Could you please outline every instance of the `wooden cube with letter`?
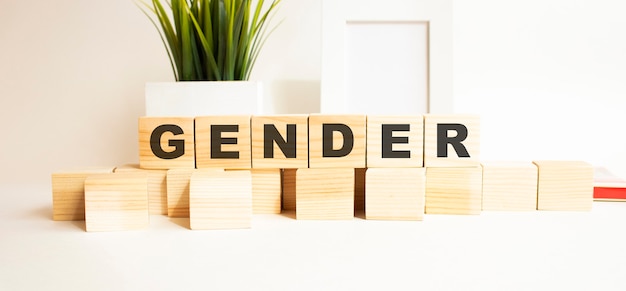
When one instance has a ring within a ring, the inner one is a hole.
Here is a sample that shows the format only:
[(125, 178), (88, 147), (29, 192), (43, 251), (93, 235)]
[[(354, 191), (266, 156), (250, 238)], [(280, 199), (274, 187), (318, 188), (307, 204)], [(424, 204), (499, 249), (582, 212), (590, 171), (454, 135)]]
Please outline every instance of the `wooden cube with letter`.
[(424, 120), (424, 167), (480, 167), (480, 117), (473, 115), (440, 115), (426, 114)]
[(195, 142), (196, 168), (251, 169), (251, 153), (250, 120), (251, 116), (247, 115), (239, 115), (235, 116), (204, 116), (195, 118)]
[(537, 210), (589, 211), (592, 209), (593, 199), (593, 181), (594, 177), (593, 168), (590, 164), (580, 161), (535, 161), (533, 162), (538, 168)]
[(167, 192), (166, 180), (167, 170), (155, 169), (141, 169), (137, 164), (130, 164), (121, 166), (115, 168), (114, 173), (138, 173), (146, 175), (148, 179), (149, 212), (153, 215), (168, 215)]
[(85, 181), (85, 209), (86, 231), (106, 231), (133, 230), (148, 227), (149, 221), (148, 190), (148, 178), (146, 174), (138, 173), (111, 173), (107, 174), (102, 174), (90, 175)]
[(532, 162), (482, 162), (483, 173), (482, 198), (482, 210), (501, 211), (531, 211), (537, 209), (537, 168)]
[(419, 167), (423, 167), (423, 148), (424, 120), (424, 116), (367, 116), (367, 168), (389, 168), (408, 167), (412, 168)]
[(352, 219), (354, 216), (354, 168), (307, 168), (307, 169), (296, 169), (296, 219), (323, 220), (339, 220)]
[(482, 186), (482, 167), (433, 167), (426, 169), (426, 193), (425, 210), (426, 214), (480, 214), (481, 210)]
[(313, 114), (309, 116), (309, 168), (365, 168), (366, 164), (366, 115), (333, 115)]
[(368, 168), (366, 172), (366, 187), (365, 214), (367, 219), (392, 220), (422, 220), (424, 215), (426, 178), (425, 175), (425, 168)]
[(190, 182), (189, 204), (190, 224), (191, 229), (195, 230), (202, 229), (224, 229), (247, 228), (251, 228), (252, 206), (252, 177), (249, 170), (234, 170), (232, 171), (197, 171), (192, 174)]
[(284, 168), (308, 168), (308, 129), (307, 125), (308, 115), (277, 115), (275, 116), (252, 116), (252, 164), (255, 169), (267, 168), (271, 169)]
[(112, 173), (114, 168), (96, 168), (80, 170), (53, 173), (51, 177), (52, 181), (53, 210), (52, 219), (57, 221), (80, 220), (85, 220), (85, 212), (84, 183), (86, 178), (90, 175), (101, 173)]
[(147, 169), (195, 168), (194, 139), (194, 118), (158, 117), (139, 117), (139, 156), (140, 168)]

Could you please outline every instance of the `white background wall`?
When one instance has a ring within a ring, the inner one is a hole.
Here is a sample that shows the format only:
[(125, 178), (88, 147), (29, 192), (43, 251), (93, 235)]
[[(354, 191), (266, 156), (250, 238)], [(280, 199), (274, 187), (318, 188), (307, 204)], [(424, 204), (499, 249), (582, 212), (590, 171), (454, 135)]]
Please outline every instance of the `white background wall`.
[[(626, 23), (624, 2), (615, 0), (554, 0), (506, 1), (486, 0), (454, 1), (454, 71), (455, 111), (482, 115), (482, 154), (484, 159), (581, 159), (607, 167), (626, 178), (626, 140), (622, 129), (626, 124)], [(137, 162), (137, 118), (143, 114), (143, 87), (146, 81), (167, 81), (173, 79), (164, 50), (155, 30), (131, 0), (93, 1), (62, 0), (58, 1), (33, 1), (1, 0), (0, 5), (0, 122), (3, 136), (0, 140), (0, 183), (49, 183), (50, 172), (69, 168)], [(268, 42), (253, 74), (253, 79), (265, 81), (268, 109), (277, 113), (305, 113), (319, 111), (321, 9), (319, 0), (284, 0), (276, 20), (285, 19)]]

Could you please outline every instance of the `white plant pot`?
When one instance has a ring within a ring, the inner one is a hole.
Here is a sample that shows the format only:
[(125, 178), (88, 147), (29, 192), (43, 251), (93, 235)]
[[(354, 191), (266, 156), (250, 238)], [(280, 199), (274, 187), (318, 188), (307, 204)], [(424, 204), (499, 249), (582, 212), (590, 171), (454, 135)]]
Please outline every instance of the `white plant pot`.
[(145, 87), (145, 104), (146, 116), (173, 117), (191, 117), (215, 115), (250, 115), (262, 113), (262, 86), (261, 82), (243, 81), (190, 81), (186, 82), (161, 82), (147, 83)]

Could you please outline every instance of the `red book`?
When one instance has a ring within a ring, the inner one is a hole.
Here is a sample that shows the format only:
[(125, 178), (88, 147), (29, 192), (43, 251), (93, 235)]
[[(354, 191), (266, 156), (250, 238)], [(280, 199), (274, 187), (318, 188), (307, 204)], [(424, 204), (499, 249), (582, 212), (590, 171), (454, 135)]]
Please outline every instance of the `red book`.
[(611, 172), (604, 168), (596, 168), (594, 172), (594, 200), (599, 201), (626, 201), (626, 180), (620, 178), (612, 174)]

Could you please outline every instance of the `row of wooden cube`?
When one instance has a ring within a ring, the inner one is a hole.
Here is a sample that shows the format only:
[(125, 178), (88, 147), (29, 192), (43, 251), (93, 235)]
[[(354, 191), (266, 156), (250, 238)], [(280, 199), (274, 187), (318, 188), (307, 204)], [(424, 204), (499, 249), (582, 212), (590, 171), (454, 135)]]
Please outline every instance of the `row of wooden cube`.
[[(346, 217), (350, 215), (351, 209), (345, 205), (350, 201), (350, 194), (354, 192), (354, 210), (364, 210), (366, 219), (412, 220), (422, 220), (422, 214), (478, 214), (482, 211), (520, 211), (543, 210), (586, 211), (591, 210), (593, 199), (593, 171), (591, 165), (583, 162), (569, 161), (536, 161), (532, 163), (498, 162), (483, 163), (480, 167), (431, 168), (381, 168), (357, 169), (354, 173), (354, 191), (349, 183), (340, 183), (351, 180), (349, 176), (352, 172), (348, 169), (329, 169), (325, 170), (309, 169), (285, 170), (284, 175), (283, 204), (285, 208), (296, 210), (297, 217), (310, 219), (317, 217), (327, 219), (328, 215), (321, 215), (318, 208), (325, 209), (342, 207), (341, 214), (334, 218)], [(342, 203), (329, 202), (341, 198)], [(342, 191), (337, 190), (342, 185)]]
[[(85, 201), (84, 194), (85, 190), (84, 183), (87, 178), (96, 174), (111, 173), (133, 173), (142, 175), (147, 178), (147, 188), (149, 208), (149, 213), (167, 215), (171, 217), (189, 217), (189, 191), (191, 175), (197, 171), (210, 171), (219, 169), (211, 169), (197, 170), (191, 169), (149, 170), (141, 169), (136, 165), (126, 165), (114, 168), (92, 169), (70, 172), (52, 174), (53, 201), (53, 220), (83, 220), (85, 216), (84, 205)], [(281, 169), (254, 169), (250, 170), (252, 178), (253, 204), (253, 212), (258, 214), (269, 213), (281, 213)]]
[[(480, 159), (480, 117), (473, 115), (378, 116), (354, 115), (314, 115), (242, 116), (208, 116), (192, 118), (157, 117), (140, 117), (139, 122), (139, 153), (140, 167), (144, 169), (207, 168), (242, 169), (257, 168), (341, 168), (478, 166)], [(324, 146), (339, 151), (342, 147), (345, 137), (340, 129), (350, 132), (352, 137), (348, 143), (350, 147), (346, 152), (332, 156), (325, 154)], [(290, 155), (286, 155), (276, 143), (265, 135), (271, 131), (271, 136), (289, 145)], [(323, 130), (327, 126), (337, 127), (337, 131)], [(443, 142), (458, 137), (458, 143)], [(444, 141), (437, 143), (445, 135)], [(450, 128), (438, 128), (442, 125)]]
[[(169, 204), (173, 209), (168, 213), (174, 217), (190, 217), (190, 228), (195, 229), (212, 229), (249, 228), (253, 211), (253, 201), (261, 200), (258, 208), (267, 211), (270, 207), (274, 213), (280, 213), (280, 170), (262, 170), (257, 174), (257, 194), (264, 195), (271, 188), (277, 188), (273, 191), (273, 202), (258, 196), (253, 200), (253, 175), (250, 170), (237, 170), (227, 171), (215, 169), (207, 170), (195, 170), (187, 174), (176, 172), (171, 178), (186, 181), (186, 186), (176, 189), (182, 182), (173, 183), (169, 195), (160, 189), (160, 173), (152, 173), (148, 171), (129, 168), (123, 168), (111, 172), (102, 171), (87, 173), (53, 174), (53, 220), (86, 220), (86, 231), (104, 231), (137, 229), (147, 227), (151, 213), (162, 213), (163, 197), (169, 198)], [(268, 183), (267, 178), (277, 179)]]
[[(460, 214), (478, 214), (482, 210), (590, 210), (592, 201), (592, 170), (589, 164), (578, 162), (560, 162), (541, 161), (533, 163), (484, 163), (482, 167), (426, 168), (374, 168), (368, 169), (338, 168), (316, 169), (284, 169), (282, 180), (282, 208), (296, 210), (297, 219), (348, 219), (353, 217), (355, 209), (364, 209), (367, 219), (421, 220), (424, 213)], [(230, 175), (222, 175), (223, 170), (142, 170), (135, 167), (119, 167), (115, 172), (129, 174), (130, 179), (123, 176), (110, 177), (85, 173), (53, 175), (53, 215), (55, 220), (75, 220), (85, 218), (85, 209), (102, 210), (111, 218), (110, 208), (118, 205), (108, 195), (112, 192), (123, 191), (127, 197), (140, 197), (144, 193), (146, 214), (167, 214), (173, 217), (189, 217), (195, 204), (201, 217), (210, 206), (202, 203), (213, 196), (213, 206), (209, 212), (228, 219), (205, 219), (203, 224), (199, 216), (191, 219), (192, 228), (212, 228), (242, 226), (237, 218), (248, 217), (252, 212), (279, 213), (281, 208), (281, 183), (280, 170), (231, 171)], [(244, 195), (243, 199), (235, 199), (239, 206), (249, 204), (249, 210), (230, 206), (228, 198), (236, 198), (238, 194)], [(123, 199), (123, 206), (139, 207), (142, 203), (140, 198), (130, 203)], [(82, 182), (86, 192), (94, 191), (101, 194), (90, 200), (89, 195), (83, 196)], [(249, 172), (249, 178), (235, 176), (235, 172)], [(249, 188), (249, 197), (245, 199), (245, 186)], [(204, 175), (199, 178), (192, 182), (193, 175)], [(91, 181), (85, 181), (87, 176), (92, 177)], [(137, 181), (137, 177), (144, 179), (143, 186), (141, 180)]]

